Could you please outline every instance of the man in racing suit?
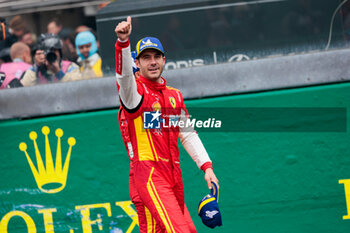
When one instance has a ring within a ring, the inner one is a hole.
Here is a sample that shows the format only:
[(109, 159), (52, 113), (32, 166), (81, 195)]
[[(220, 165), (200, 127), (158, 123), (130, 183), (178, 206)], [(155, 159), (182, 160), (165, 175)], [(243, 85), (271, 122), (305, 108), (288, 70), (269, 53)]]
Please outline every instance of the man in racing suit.
[[(133, 155), (133, 150), (128, 129), (128, 123), (125, 114), (124, 108), (121, 105), (118, 112), (118, 120), (119, 126), (124, 144), (131, 162), (130, 161), (129, 184), (129, 190), (132, 202), (133, 202), (136, 208), (138, 215), (139, 224), (139, 228), (141, 233), (146, 232), (150, 232), (146, 229), (151, 229), (156, 232), (161, 231), (160, 224), (157, 225), (155, 219), (151, 217), (149, 210), (145, 206), (142, 201), (136, 188), (134, 182), (133, 165), (132, 161)], [(185, 209), (184, 216), (189, 225), (191, 232), (196, 232), (195, 227), (192, 221), (186, 205), (185, 204)], [(140, 74), (139, 69), (136, 65), (134, 61), (136, 58), (136, 53), (134, 50), (132, 53), (133, 73), (136, 80), (139, 78)]]
[[(195, 228), (184, 203), (184, 194), (177, 141), (179, 136), (184, 147), (196, 163), (205, 173), (204, 177), (210, 189), (212, 182), (219, 183), (213, 171), (212, 164), (204, 147), (195, 131), (187, 128), (173, 127), (166, 128), (162, 125), (156, 129), (144, 127), (144, 121), (146, 114), (152, 114), (152, 121), (161, 117), (169, 126), (169, 119), (165, 116), (178, 116), (182, 119), (188, 114), (181, 94), (179, 90), (166, 86), (166, 80), (161, 76), (165, 62), (164, 51), (158, 39), (150, 37), (140, 40), (136, 47), (136, 64), (140, 70), (140, 76), (137, 80), (133, 77), (129, 38), (131, 31), (131, 19), (129, 16), (127, 20), (119, 23), (115, 30), (118, 37), (115, 47), (117, 84), (125, 121), (130, 144), (126, 143), (131, 161), (130, 184), (130, 196), (136, 207), (139, 217), (140, 232), (170, 232), (183, 233), (196, 232)], [(121, 128), (122, 134), (124, 129)]]

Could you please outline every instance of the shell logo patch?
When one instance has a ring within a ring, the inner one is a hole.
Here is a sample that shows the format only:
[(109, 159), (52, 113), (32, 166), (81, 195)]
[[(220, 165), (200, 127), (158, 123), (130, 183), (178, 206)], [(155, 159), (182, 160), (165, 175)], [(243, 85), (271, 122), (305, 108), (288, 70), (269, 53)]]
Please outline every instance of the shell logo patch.
[(176, 102), (174, 97), (169, 97), (169, 100), (171, 104), (174, 109), (176, 108)]
[(161, 106), (159, 102), (157, 101), (153, 103), (152, 106), (153, 110), (156, 111), (161, 111)]

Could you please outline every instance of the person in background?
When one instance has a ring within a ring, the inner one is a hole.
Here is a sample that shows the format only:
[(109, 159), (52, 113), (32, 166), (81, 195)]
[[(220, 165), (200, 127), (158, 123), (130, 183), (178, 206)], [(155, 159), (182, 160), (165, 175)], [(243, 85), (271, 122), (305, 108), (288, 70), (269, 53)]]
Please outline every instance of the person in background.
[(75, 40), (76, 34), (73, 30), (72, 28), (63, 28), (61, 32), (61, 39), (63, 44), (62, 51), (63, 59), (75, 62), (77, 61), (78, 57), (75, 46)]
[[(1, 41), (0, 42), (0, 64), (7, 62), (11, 62), (10, 53), (10, 48), (15, 42), (19, 41), (19, 38), (23, 35), (26, 30), (26, 26), (25, 22), (21, 16), (15, 16), (10, 20), (8, 34), (5, 40)], [(5, 19), (1, 18), (0, 21), (5, 23)]]
[(82, 25), (78, 26), (75, 30), (75, 31), (77, 34), (84, 31), (90, 31), (91, 30), (88, 26), (84, 25)]
[(94, 35), (96, 39), (97, 47), (99, 50), (99, 41), (97, 37), (96, 31), (89, 27), (85, 25), (81, 25), (77, 27), (76, 26), (75, 32), (75, 34), (76, 32), (75, 37), (78, 33), (86, 31), (90, 31)]
[(25, 73), (21, 81), (24, 86), (31, 86), (37, 84), (49, 83), (54, 82), (62, 82), (73, 81), (82, 79), (82, 77), (79, 68), (75, 63), (68, 61), (62, 59), (62, 43), (58, 36), (53, 34), (46, 34), (41, 35), (38, 40), (36, 47), (33, 52), (34, 54), (34, 65), (29, 69)]
[(98, 49), (96, 39), (92, 32), (88, 31), (84, 31), (77, 34), (75, 41), (76, 49), (77, 49), (77, 53), (79, 57), (77, 61), (80, 65), (80, 69), (82, 73), (83, 78), (85, 79), (98, 77), (102, 77), (103, 75), (101, 68), (102, 62), (102, 60), (98, 53), (97, 54)]
[(28, 30), (27, 29), (19, 39), (19, 41), (24, 43), (26, 44), (32, 49), (35, 43), (34, 41), (33, 34)]
[(14, 87), (18, 87), (22, 86), (19, 80), (20, 80), (25, 71), (31, 67), (32, 60), (31, 53), (29, 46), (24, 43), (20, 42), (16, 42), (11, 46), (10, 51), (10, 55), (13, 62), (1, 64), (0, 68), (0, 72), (1, 72), (5, 73), (5, 77), (6, 77), (1, 84), (0, 89), (10, 88)]
[(54, 18), (48, 23), (47, 28), (47, 32), (50, 34), (59, 35), (57, 36), (61, 37), (61, 34), (60, 34), (63, 28), (62, 24), (58, 18)]
[(13, 43), (18, 41), (20, 37), (24, 34), (27, 29), (26, 23), (25, 22), (21, 16), (14, 16), (10, 21), (10, 32), (12, 36)]

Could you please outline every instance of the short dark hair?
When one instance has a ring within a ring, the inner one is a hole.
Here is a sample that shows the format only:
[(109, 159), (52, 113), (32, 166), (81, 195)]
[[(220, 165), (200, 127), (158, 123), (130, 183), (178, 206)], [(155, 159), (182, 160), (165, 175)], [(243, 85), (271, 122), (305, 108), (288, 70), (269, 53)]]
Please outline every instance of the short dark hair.
[(10, 28), (15, 31), (25, 30), (26, 28), (26, 24), (22, 17), (18, 15), (14, 17), (13, 17), (10, 22)]
[(60, 20), (58, 19), (60, 18), (55, 17), (51, 19), (48, 24), (51, 24), (49, 23), (53, 22), (58, 26), (62, 26), (62, 24)]

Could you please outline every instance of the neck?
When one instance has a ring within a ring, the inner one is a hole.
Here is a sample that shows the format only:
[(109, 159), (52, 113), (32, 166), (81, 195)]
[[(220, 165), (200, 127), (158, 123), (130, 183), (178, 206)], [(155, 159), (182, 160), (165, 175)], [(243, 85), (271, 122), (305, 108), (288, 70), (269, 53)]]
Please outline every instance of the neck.
[(23, 62), (25, 60), (22, 58), (17, 58), (13, 59), (13, 62)]
[(158, 79), (149, 79), (152, 81), (162, 84), (163, 83), (163, 79), (162, 81), (161, 77), (156, 78)]
[(163, 82), (162, 78), (161, 77), (160, 75), (158, 78), (151, 78), (141, 75), (148, 80), (153, 82), (162, 84)]
[(140, 77), (144, 80), (152, 84), (157, 85), (161, 85), (166, 84), (166, 80), (162, 77), (151, 79), (153, 78), (148, 78), (144, 76), (140, 75), (139, 77)]

